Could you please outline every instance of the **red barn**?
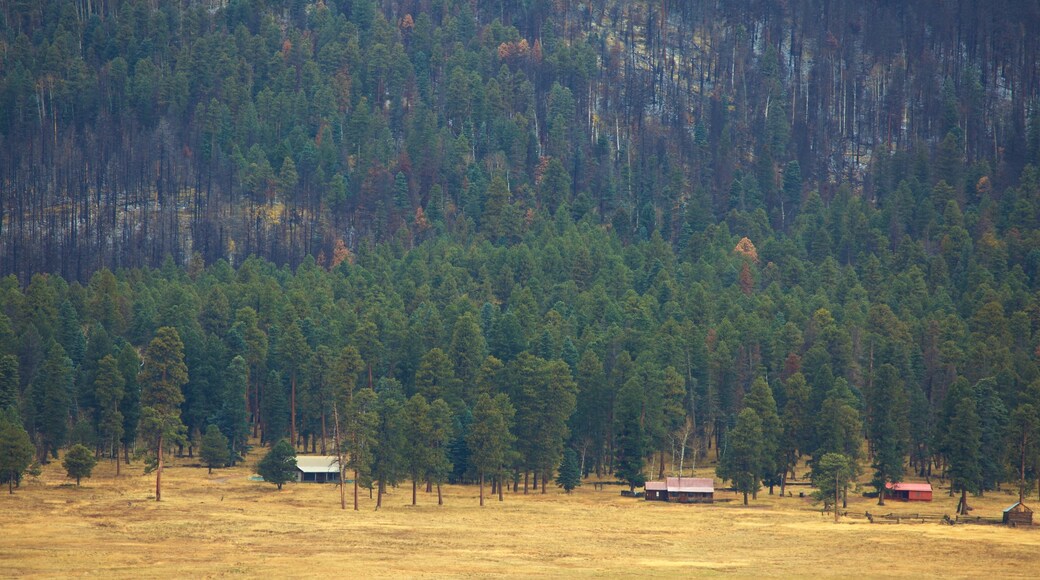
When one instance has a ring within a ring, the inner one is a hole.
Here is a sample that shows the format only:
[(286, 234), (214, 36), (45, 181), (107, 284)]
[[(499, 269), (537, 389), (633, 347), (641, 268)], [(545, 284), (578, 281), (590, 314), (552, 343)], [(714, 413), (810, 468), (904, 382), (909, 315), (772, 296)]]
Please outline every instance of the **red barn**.
[(903, 501), (932, 501), (932, 486), (927, 483), (909, 483), (902, 482), (894, 484), (886, 482), (885, 498)]

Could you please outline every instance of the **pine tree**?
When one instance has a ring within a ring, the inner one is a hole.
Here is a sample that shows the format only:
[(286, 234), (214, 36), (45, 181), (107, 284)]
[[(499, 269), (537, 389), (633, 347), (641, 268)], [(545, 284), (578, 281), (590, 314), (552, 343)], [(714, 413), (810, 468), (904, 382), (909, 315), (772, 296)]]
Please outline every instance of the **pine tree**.
[(143, 363), (137, 379), (142, 383), (141, 406), (141, 426), (146, 436), (152, 441), (156, 459), (156, 501), (161, 501), (161, 480), (163, 468), (163, 454), (165, 446), (183, 441), (186, 429), (180, 418), (180, 406), (185, 400), (181, 389), (188, 381), (188, 370), (184, 360), (184, 347), (176, 329), (162, 326), (144, 352)]
[(98, 430), (106, 446), (112, 450), (116, 465), (116, 476), (120, 473), (119, 450), (119, 444), (124, 432), (123, 422), (124, 418), (120, 410), (120, 406), (125, 394), (124, 388), (125, 382), (119, 370), (118, 360), (111, 355), (107, 355), (99, 361), (97, 374), (94, 380), (94, 390), (99, 412), (98, 421)]
[(952, 488), (961, 492), (961, 497), (958, 507), (958, 513), (964, 515), (968, 513), (967, 492), (978, 493), (982, 484), (982, 469), (980, 464), (982, 456), (980, 423), (974, 398), (970, 395), (962, 398), (955, 408), (955, 412), (949, 424), (949, 430), (946, 435), (945, 447), (947, 451), (948, 470), (947, 474), (951, 481)]
[(480, 491), (480, 505), (484, 506), (484, 482), (487, 475), (497, 476), (501, 475), (514, 441), (510, 428), (515, 411), (506, 394), (499, 394), (493, 399), (489, 394), (480, 394), (473, 409), (473, 417), (467, 436), (467, 444), (470, 451), (470, 462), (478, 472)]
[(20, 382), (18, 360), (16, 356), (5, 354), (0, 354), (0, 412), (9, 409), (17, 409), (19, 401), (19, 384)]
[(581, 479), (580, 466), (577, 454), (573, 449), (568, 447), (564, 452), (562, 463), (561, 462), (556, 480), (558, 486), (563, 488), (569, 494), (576, 487), (581, 485)]
[(416, 394), (405, 402), (403, 410), (405, 448), (404, 453), (405, 462), (412, 481), (412, 505), (416, 505), (418, 483), (421, 478), (426, 477), (431, 466), (433, 451), (429, 446), (429, 441), (432, 429), (432, 423), (430, 417), (430, 407), (425, 398), (420, 394)]
[(884, 505), (884, 493), (886, 484), (900, 482), (904, 472), (904, 465), (909, 437), (909, 423), (908, 418), (909, 400), (903, 382), (899, 377), (898, 372), (891, 364), (884, 364), (878, 370), (873, 387), (869, 428), (869, 433), (874, 455), (872, 484), (878, 489), (878, 505)]
[(447, 403), (441, 399), (431, 402), (428, 415), (430, 424), (429, 438), (427, 442), (431, 453), (427, 471), (428, 481), (432, 481), (437, 486), (438, 500), (438, 505), (443, 505), (443, 498), (441, 492), (441, 486), (453, 469), (453, 465), (450, 456), (450, 446), (454, 436), (454, 422), (451, 409)]
[(752, 383), (751, 390), (745, 399), (745, 407), (755, 410), (762, 422), (762, 471), (759, 476), (763, 483), (768, 486), (772, 495), (774, 486), (779, 484), (782, 476), (782, 471), (786, 470), (781, 451), (781, 443), (783, 436), (783, 428), (778, 414), (775, 400), (771, 389), (761, 376)]
[(840, 495), (855, 475), (855, 469), (848, 457), (838, 453), (827, 453), (816, 462), (813, 469), (813, 484), (816, 489), (813, 494), (816, 499), (825, 503), (825, 509), (828, 504), (833, 505), (835, 522), (839, 522), (840, 512), (838, 506)]
[(296, 407), (297, 393), (297, 381), (304, 365), (310, 356), (310, 349), (296, 321), (293, 321), (279, 338), (277, 345), (283, 368), (289, 374), (290, 388), (290, 420), (289, 441), (295, 447), (297, 443), (297, 411)]
[(1029, 403), (1022, 403), (1012, 412), (1009, 434), (1012, 450), (1010, 460), (1013, 465), (1018, 468), (1019, 482), (1019, 502), (1023, 501), (1027, 486), (1031, 485), (1036, 477), (1036, 473), (1027, 471), (1027, 466), (1035, 463), (1038, 453), (1038, 439), (1040, 439), (1040, 417), (1035, 406)]
[(265, 481), (276, 484), (279, 491), (284, 484), (295, 479), (297, 463), (295, 448), (283, 439), (278, 441), (260, 461), (257, 466), (257, 472)]
[(67, 476), (76, 479), (77, 486), (79, 486), (81, 478), (85, 477), (89, 478), (97, 461), (92, 451), (84, 445), (76, 444), (67, 451), (62, 463), (67, 473)]
[[(364, 388), (353, 393), (346, 405), (343, 421), (344, 425), (344, 435), (343, 448), (350, 459), (342, 464), (353, 471), (353, 494), (355, 511), (359, 510), (358, 491), (359, 486), (369, 486), (371, 481), (374, 450), (378, 433), (379, 419), (377, 408), (378, 396), (373, 389)], [(349, 348), (356, 357), (356, 350)], [(357, 357), (359, 366), (361, 358)]]
[(208, 466), (208, 473), (211, 474), (214, 467), (223, 467), (230, 462), (230, 456), (228, 440), (216, 425), (211, 424), (208, 427), (202, 439), (200, 451), (200, 459)]
[(726, 448), (717, 468), (717, 474), (720, 478), (732, 481), (735, 488), (742, 493), (744, 505), (748, 505), (748, 494), (756, 492), (760, 487), (759, 483), (763, 462), (763, 437), (762, 422), (757, 413), (751, 408), (745, 408), (738, 416), (735, 427), (727, 433)]
[(60, 344), (52, 340), (47, 350), (47, 355), (33, 384), (32, 391), (36, 413), (35, 422), (42, 444), (41, 457), (44, 462), (49, 454), (57, 459), (57, 451), (65, 442), (68, 431), (69, 416), (72, 400), (71, 394), (73, 375), (72, 361), (68, 357)]
[(9, 488), (9, 494), (13, 494), (13, 487), (20, 483), (22, 475), (33, 462), (34, 448), (28, 434), (25, 430), (13, 409), (0, 409), (0, 485), (6, 483)]

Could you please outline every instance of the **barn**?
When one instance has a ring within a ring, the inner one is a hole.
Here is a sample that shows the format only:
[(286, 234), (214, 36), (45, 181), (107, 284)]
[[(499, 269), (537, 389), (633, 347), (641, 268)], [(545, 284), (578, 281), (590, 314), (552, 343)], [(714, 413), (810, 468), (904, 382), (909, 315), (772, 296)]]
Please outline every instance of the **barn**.
[(297, 466), (296, 477), (296, 481), (301, 482), (315, 482), (322, 483), (339, 481), (340, 473), (337, 456), (297, 456), (296, 461)]
[(645, 483), (645, 499), (651, 501), (664, 501), (678, 503), (713, 503), (714, 485), (713, 478), (687, 478), (669, 477), (662, 481), (651, 481)]
[(885, 488), (885, 498), (902, 501), (932, 501), (933, 490), (931, 485), (927, 483), (912, 483), (900, 482), (894, 484), (890, 483), (886, 483)]
[(1033, 511), (1021, 502), (1017, 502), (1003, 511), (1003, 524), (1013, 526), (1032, 526)]

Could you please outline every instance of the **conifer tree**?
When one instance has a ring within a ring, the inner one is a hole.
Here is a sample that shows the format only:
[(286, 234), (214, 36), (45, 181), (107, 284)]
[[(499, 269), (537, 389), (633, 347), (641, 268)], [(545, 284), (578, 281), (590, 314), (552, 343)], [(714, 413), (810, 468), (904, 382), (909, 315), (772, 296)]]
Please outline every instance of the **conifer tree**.
[(978, 493), (982, 483), (982, 469), (980, 464), (982, 455), (980, 422), (974, 398), (969, 395), (962, 398), (955, 408), (955, 412), (949, 424), (949, 430), (946, 435), (945, 447), (947, 451), (948, 470), (947, 474), (951, 480), (951, 488), (961, 492), (961, 498), (958, 504), (958, 513), (965, 516), (968, 512), (967, 492)]
[(748, 495), (757, 491), (760, 486), (759, 481), (763, 463), (763, 437), (762, 422), (757, 413), (751, 408), (745, 408), (738, 416), (736, 424), (726, 435), (726, 449), (720, 460), (716, 473), (720, 478), (732, 481), (737, 491), (743, 493), (743, 504), (748, 506)]
[(564, 452), (562, 461), (559, 468), (556, 480), (558, 486), (563, 488), (569, 494), (576, 487), (581, 486), (581, 476), (577, 453), (573, 449), (568, 447)]
[(22, 475), (33, 462), (34, 448), (28, 434), (25, 430), (13, 409), (0, 409), (0, 485), (6, 483), (9, 488), (9, 494), (13, 494), (13, 486), (20, 484)]
[(84, 445), (76, 444), (67, 451), (63, 460), (62, 464), (66, 471), (68, 477), (75, 478), (78, 488), (81, 478), (85, 477), (89, 478), (97, 461), (92, 451)]
[(283, 484), (294, 480), (297, 466), (295, 449), (285, 439), (278, 441), (260, 461), (257, 467), (257, 473), (266, 481), (277, 485), (278, 491), (282, 489)]
[(878, 491), (878, 505), (884, 505), (884, 493), (886, 484), (900, 482), (904, 472), (904, 465), (909, 437), (909, 428), (908, 415), (909, 401), (903, 381), (899, 379), (898, 371), (889, 363), (880, 367), (875, 378), (869, 420), (869, 433), (874, 455), (872, 466), (875, 470), (871, 481)]
[(177, 330), (171, 327), (163, 327), (158, 329), (154, 338), (144, 352), (143, 362), (138, 378), (142, 385), (141, 404), (141, 422), (144, 433), (153, 443), (156, 461), (156, 501), (161, 501), (161, 481), (164, 461), (163, 454), (165, 446), (184, 441), (186, 429), (180, 418), (180, 406), (184, 399), (181, 387), (188, 382), (188, 370), (184, 360), (184, 347)]
[(207, 465), (209, 475), (214, 467), (223, 467), (230, 462), (230, 453), (227, 439), (216, 425), (210, 424), (204, 434), (201, 442), (200, 455), (201, 460)]
[(0, 354), (0, 412), (9, 409), (18, 409), (19, 387), (20, 380), (18, 366), (18, 360), (16, 356), (7, 354)]
[(838, 505), (842, 491), (847, 487), (850, 481), (855, 475), (855, 470), (848, 457), (838, 453), (827, 453), (818, 460), (813, 469), (813, 483), (816, 489), (813, 494), (816, 498), (833, 507), (835, 523), (839, 521), (840, 515)]
[(467, 444), (470, 451), (470, 462), (478, 472), (480, 491), (480, 505), (484, 506), (484, 482), (487, 475), (500, 476), (513, 444), (514, 438), (510, 430), (513, 417), (515, 412), (506, 394), (499, 394), (493, 399), (489, 394), (480, 394), (473, 409), (473, 417), (467, 436)]
[(120, 406), (125, 394), (124, 388), (125, 382), (119, 370), (118, 360), (111, 355), (106, 355), (99, 363), (97, 374), (94, 381), (94, 390), (99, 412), (98, 423), (98, 430), (105, 444), (112, 452), (116, 465), (116, 475), (120, 474), (119, 447), (120, 441), (124, 433), (123, 423), (124, 419)]
[(451, 408), (442, 398), (431, 402), (428, 415), (430, 424), (429, 440), (427, 442), (431, 453), (427, 471), (428, 480), (433, 482), (437, 486), (438, 500), (438, 505), (443, 505), (441, 486), (451, 472), (453, 467), (450, 455), (450, 445), (454, 436), (454, 423)]
[(783, 435), (783, 430), (772, 390), (761, 376), (752, 383), (751, 390), (745, 399), (745, 406), (754, 410), (762, 422), (762, 470), (760, 474), (760, 478), (764, 484), (768, 486), (772, 495), (774, 485), (779, 484), (782, 476), (782, 470), (786, 469), (781, 451), (781, 443)]

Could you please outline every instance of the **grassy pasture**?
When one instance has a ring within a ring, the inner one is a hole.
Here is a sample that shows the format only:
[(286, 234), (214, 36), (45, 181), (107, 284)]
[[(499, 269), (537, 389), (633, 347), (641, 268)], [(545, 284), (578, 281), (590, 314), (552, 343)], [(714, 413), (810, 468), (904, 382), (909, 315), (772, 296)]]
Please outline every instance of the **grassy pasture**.
[[(408, 483), (390, 492), (381, 511), (374, 511), (375, 500), (362, 495), (361, 512), (340, 511), (335, 485), (289, 484), (280, 493), (273, 485), (249, 481), (255, 456), (245, 465), (208, 474), (188, 458), (176, 459), (164, 473), (163, 502), (153, 501), (154, 475), (142, 476), (140, 463), (125, 469), (117, 480), (111, 462), (101, 463), (79, 489), (66, 479), (59, 463), (48, 464), (39, 480), (26, 482), (14, 495), (0, 494), (0, 576), (212, 577), (219, 576), (312, 577), (325, 574), (350, 577), (479, 576), (783, 576), (860, 576), (1035, 577), (1040, 574), (1040, 530), (1009, 529), (997, 526), (919, 524), (869, 525), (862, 513), (953, 514), (957, 502), (940, 488), (933, 503), (874, 505), (876, 500), (850, 496), (849, 518), (838, 524), (804, 498), (777, 498), (764, 492), (748, 507), (742, 507), (738, 494), (722, 491), (715, 497), (733, 500), (709, 506), (664, 504), (620, 497), (618, 485), (598, 490), (587, 484), (568, 496), (558, 489), (527, 495), (507, 493), (502, 504), (493, 497), (483, 509), (478, 506), (476, 486), (447, 486), (444, 507), (436, 506), (436, 494), (419, 493), (419, 506), (413, 507)], [(1000, 492), (973, 499), (974, 515), (996, 517), (1017, 498)]]

